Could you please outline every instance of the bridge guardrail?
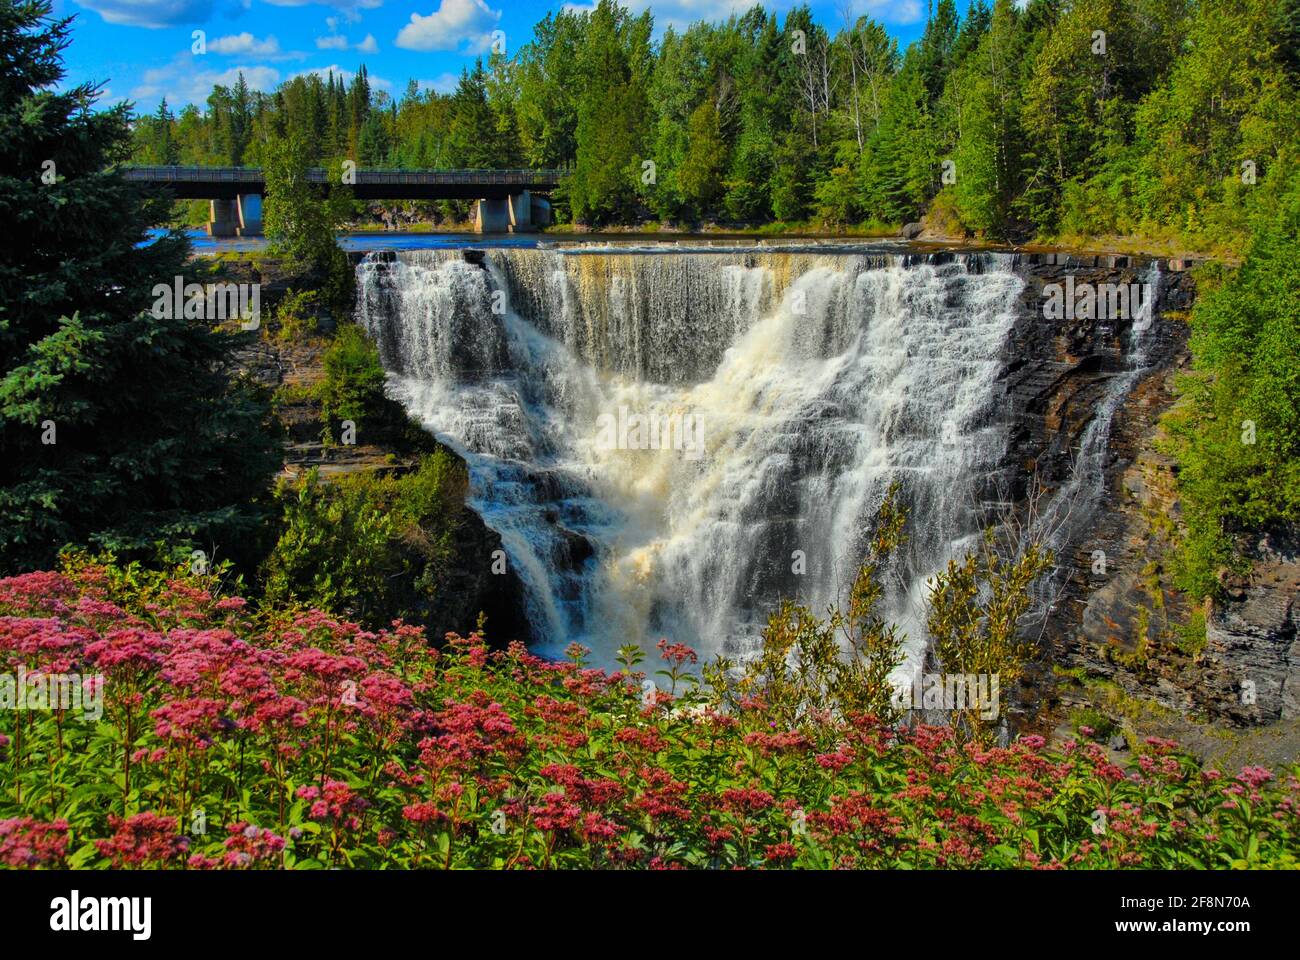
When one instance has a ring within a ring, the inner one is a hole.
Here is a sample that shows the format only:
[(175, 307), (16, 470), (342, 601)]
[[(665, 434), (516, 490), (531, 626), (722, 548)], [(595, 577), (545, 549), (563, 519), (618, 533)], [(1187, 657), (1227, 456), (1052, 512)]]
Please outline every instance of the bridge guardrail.
[[(381, 169), (357, 169), (357, 183), (420, 185), (460, 184), (527, 185), (535, 184), (557, 185), (566, 171), (554, 169), (466, 170), (444, 170), (420, 171)], [(260, 184), (265, 181), (262, 168), (242, 167), (155, 166), (127, 166), (122, 169), (129, 180), (161, 182), (214, 182)], [(330, 174), (323, 168), (308, 169), (308, 181), (315, 183), (329, 182)]]

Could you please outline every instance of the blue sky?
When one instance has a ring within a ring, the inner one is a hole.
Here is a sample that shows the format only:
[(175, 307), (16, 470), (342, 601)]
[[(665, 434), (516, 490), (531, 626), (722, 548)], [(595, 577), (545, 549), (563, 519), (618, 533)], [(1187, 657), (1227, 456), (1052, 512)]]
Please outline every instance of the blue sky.
[[(131, 99), (142, 113), (153, 110), (164, 95), (175, 110), (189, 102), (202, 105), (214, 83), (230, 84), (241, 70), (252, 87), (267, 91), (300, 72), (333, 70), (349, 76), (364, 62), (373, 86), (399, 96), (409, 79), (442, 91), (454, 89), (459, 72), (492, 45), (494, 31), (502, 31), (508, 53), (529, 40), (533, 26), (549, 10), (590, 5), (557, 0), (260, 0), (55, 0), (56, 15), (76, 15), (72, 44), (66, 52), (67, 85), (92, 80), (108, 85), (102, 103)], [(822, 0), (811, 4), (815, 17), (832, 31), (844, 22), (844, 11), (875, 16), (904, 44), (918, 36), (926, 14), (926, 0)], [(699, 19), (721, 20), (752, 5), (753, 0), (623, 0), (632, 11), (652, 10), (658, 35), (669, 23), (678, 27)], [(764, 6), (783, 14), (796, 0), (771, 0)], [(195, 55), (193, 31), (203, 31), (207, 52)]]

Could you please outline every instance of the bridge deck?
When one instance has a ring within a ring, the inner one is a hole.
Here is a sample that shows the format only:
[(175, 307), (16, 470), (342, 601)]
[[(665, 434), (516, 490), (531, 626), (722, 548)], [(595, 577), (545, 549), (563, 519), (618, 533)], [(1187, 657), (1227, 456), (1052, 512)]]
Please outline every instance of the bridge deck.
[[(564, 172), (559, 170), (445, 170), (427, 171), (358, 169), (355, 174), (355, 183), (350, 185), (355, 198), (366, 200), (391, 199), (478, 199), (501, 198), (527, 191), (545, 193), (555, 188)], [(123, 168), (126, 179), (157, 189), (167, 188), (179, 199), (230, 199), (240, 195), (265, 193), (265, 179), (261, 169), (245, 167), (131, 166)], [(330, 181), (330, 172), (322, 168), (311, 168), (307, 174), (309, 182), (322, 187)]]

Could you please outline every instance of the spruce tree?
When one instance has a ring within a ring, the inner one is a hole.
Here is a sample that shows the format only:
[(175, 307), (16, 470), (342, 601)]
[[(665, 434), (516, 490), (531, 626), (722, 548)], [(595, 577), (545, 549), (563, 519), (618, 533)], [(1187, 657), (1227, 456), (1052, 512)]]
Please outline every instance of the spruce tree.
[(206, 320), (155, 318), (153, 288), (188, 272), (188, 242), (176, 231), (146, 244), (148, 227), (167, 218), (166, 200), (146, 197), (114, 168), (130, 145), (130, 106), (91, 110), (100, 89), (90, 83), (58, 91), (72, 18), (52, 19), (49, 0), (0, 0), (0, 125), (0, 217), (8, 226), (0, 235), (0, 574), (48, 566), (66, 543), (151, 553), (157, 544), (171, 552), (198, 548), (235, 559), (253, 547), (261, 515), (256, 506), (279, 462), (264, 400), (230, 371), (237, 335), (215, 331)]

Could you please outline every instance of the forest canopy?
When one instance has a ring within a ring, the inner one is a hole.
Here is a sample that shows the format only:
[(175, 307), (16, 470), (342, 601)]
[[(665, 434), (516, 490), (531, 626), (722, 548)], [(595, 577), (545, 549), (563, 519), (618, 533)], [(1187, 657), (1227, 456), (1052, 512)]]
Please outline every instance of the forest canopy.
[(1292, 0), (1031, 0), (1027, 3), (937, 0), (920, 39), (904, 49), (870, 16), (844, 20), (831, 32), (803, 5), (781, 17), (758, 6), (720, 23), (701, 22), (657, 34), (650, 12), (634, 15), (612, 0), (603, 0), (591, 11), (560, 10), (537, 22), (530, 40), (509, 56), (495, 52), (464, 71), (454, 92), (440, 93), (410, 82), (398, 98), (373, 88), (364, 65), (352, 76), (301, 74), (268, 93), (250, 89), (244, 78), (175, 113), (165, 101), (135, 125), (136, 162), (261, 165), (271, 144), (294, 133), (311, 145), (316, 163), (353, 159), (364, 168), (563, 168), (572, 174), (556, 199), (560, 214), (591, 225), (650, 221), (894, 226), (929, 215), (937, 229), (998, 239), (1137, 235), (1202, 250), (1239, 248), (1251, 218), (1294, 172), (1298, 125), (1294, 83), (1300, 66), (1300, 2)]

